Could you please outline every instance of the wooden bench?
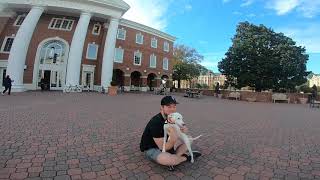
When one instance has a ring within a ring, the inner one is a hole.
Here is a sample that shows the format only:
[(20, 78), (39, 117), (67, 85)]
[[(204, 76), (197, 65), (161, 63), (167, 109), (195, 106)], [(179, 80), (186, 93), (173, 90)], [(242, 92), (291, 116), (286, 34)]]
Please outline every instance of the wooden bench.
[(228, 99), (230, 99), (240, 100), (240, 92), (231, 92), (230, 94), (229, 92)]
[(287, 101), (288, 104), (290, 102), (290, 98), (288, 98), (286, 94), (280, 93), (276, 93), (272, 95), (272, 102), (275, 103), (277, 102), (275, 101)]
[(315, 107), (320, 108), (320, 101), (317, 101), (315, 100), (310, 102), (310, 107), (313, 108), (317, 108)]
[(199, 91), (196, 95), (195, 93), (195, 97), (200, 98), (203, 96), (203, 91)]

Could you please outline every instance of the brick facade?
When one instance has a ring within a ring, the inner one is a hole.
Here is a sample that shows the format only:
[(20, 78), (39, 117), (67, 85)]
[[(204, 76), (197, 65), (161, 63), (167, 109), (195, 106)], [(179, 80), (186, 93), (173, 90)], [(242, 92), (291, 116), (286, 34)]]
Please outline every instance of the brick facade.
[[(119, 28), (124, 28), (126, 31), (126, 40), (121, 40), (117, 39), (116, 44), (116, 48), (120, 46), (124, 49), (124, 54), (123, 63), (114, 63), (114, 69), (120, 69), (123, 73), (123, 75), (130, 74), (135, 71), (141, 72), (141, 78), (146, 77), (151, 73), (155, 74), (157, 78), (161, 78), (162, 74), (171, 78), (172, 72), (172, 65), (171, 61), (173, 54), (173, 43), (160, 37), (125, 26), (119, 25)], [(34, 32), (30, 43), (26, 59), (26, 63), (27, 67), (24, 73), (24, 84), (32, 84), (34, 64), (39, 44), (43, 41), (49, 38), (59, 37), (67, 42), (70, 47), (74, 32), (76, 28), (79, 17), (70, 17), (59, 15), (43, 14), (40, 19)], [(108, 29), (104, 27), (104, 22), (100, 22), (93, 20), (91, 20), (89, 25), (85, 42), (82, 54), (82, 64), (95, 65), (95, 70), (94, 85), (100, 85), (101, 81), (101, 76), (103, 53)], [(17, 33), (19, 27), (14, 25), (17, 15), (15, 17), (7, 18), (0, 18), (0, 45), (2, 45), (5, 37), (10, 36)], [(63, 18), (75, 20), (74, 21), (71, 31), (56, 30), (48, 28), (52, 18)], [(99, 45), (97, 59), (95, 60), (90, 60), (86, 58), (87, 48), (89, 43), (94, 43)], [(134, 52), (138, 50), (142, 53), (142, 61), (141, 66), (133, 65), (134, 57)], [(156, 68), (150, 68), (150, 54), (155, 54), (157, 58), (157, 64)], [(101, 24), (100, 35), (93, 35), (92, 32), (93, 26), (97, 23)], [(136, 43), (136, 33), (142, 33), (144, 37), (144, 41), (142, 45)], [(163, 70), (163, 58), (167, 57), (169, 61), (169, 66), (168, 70)], [(156, 49), (151, 47), (151, 38), (155, 37), (158, 40)], [(163, 49), (163, 45), (166, 40), (169, 44), (170, 49), (167, 53)], [(0, 53), (0, 60), (8, 60), (9, 54)], [(146, 86), (146, 80), (141, 79), (141, 85)], [(127, 78), (123, 78), (128, 85), (131, 81)], [(82, 73), (82, 65), (80, 71)], [(81, 82), (81, 74), (80, 76), (80, 84)]]

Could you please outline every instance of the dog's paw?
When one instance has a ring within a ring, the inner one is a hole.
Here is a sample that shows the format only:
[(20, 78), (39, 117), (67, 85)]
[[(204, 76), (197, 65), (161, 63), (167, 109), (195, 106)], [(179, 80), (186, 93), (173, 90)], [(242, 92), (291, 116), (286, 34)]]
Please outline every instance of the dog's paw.
[(162, 152), (167, 152), (164, 150), (162, 150)]
[(189, 162), (194, 163), (194, 159), (190, 159), (192, 160)]

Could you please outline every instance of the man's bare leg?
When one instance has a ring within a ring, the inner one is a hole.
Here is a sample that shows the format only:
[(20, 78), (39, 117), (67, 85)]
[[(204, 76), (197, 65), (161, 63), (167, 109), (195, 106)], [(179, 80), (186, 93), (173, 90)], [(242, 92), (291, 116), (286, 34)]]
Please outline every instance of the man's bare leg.
[(160, 165), (170, 166), (174, 166), (179, 164), (187, 160), (187, 158), (183, 156), (172, 154), (165, 152), (164, 153), (160, 153), (157, 158), (157, 163), (162, 164)]

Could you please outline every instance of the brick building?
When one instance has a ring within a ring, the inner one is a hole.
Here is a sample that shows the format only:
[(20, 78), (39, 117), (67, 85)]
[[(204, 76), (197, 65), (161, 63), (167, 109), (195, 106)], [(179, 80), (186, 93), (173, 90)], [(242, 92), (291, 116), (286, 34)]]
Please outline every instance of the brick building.
[(127, 91), (133, 86), (142, 91), (146, 91), (153, 87), (159, 86), (162, 78), (171, 79), (172, 73), (172, 66), (173, 46), (175, 37), (160, 31), (138, 23), (121, 18), (130, 7), (123, 0), (89, 0), (83, 1), (61, 0), (57, 1), (45, 0), (1, 0), (0, 5), (0, 84), (7, 73), (14, 80), (13, 91), (35, 90), (40, 89), (40, 79), (52, 90), (62, 90), (68, 86), (84, 85), (92, 90), (97, 90), (108, 87), (112, 79), (118, 83), (124, 85)]

